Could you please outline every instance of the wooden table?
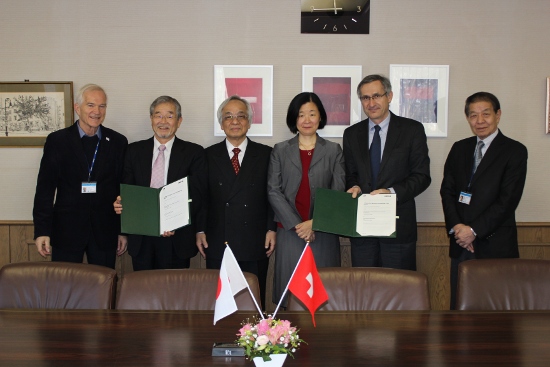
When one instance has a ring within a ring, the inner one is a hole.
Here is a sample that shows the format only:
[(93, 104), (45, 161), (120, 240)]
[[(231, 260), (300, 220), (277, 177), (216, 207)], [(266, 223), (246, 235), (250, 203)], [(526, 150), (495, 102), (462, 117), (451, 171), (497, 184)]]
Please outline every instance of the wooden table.
[[(317, 328), (313, 328), (310, 315), (306, 313), (281, 313), (277, 316), (288, 320), (301, 328), (300, 336), (308, 343), (295, 353), (296, 359), (287, 358), (284, 366), (470, 366), (550, 366), (550, 312), (402, 312), (348, 312), (320, 313), (316, 314)], [(0, 366), (133, 366), (254, 366), (242, 357), (211, 357), (212, 342), (232, 342), (242, 320), (252, 314), (238, 313), (221, 320), (214, 327), (212, 312), (161, 312), (0, 310)]]

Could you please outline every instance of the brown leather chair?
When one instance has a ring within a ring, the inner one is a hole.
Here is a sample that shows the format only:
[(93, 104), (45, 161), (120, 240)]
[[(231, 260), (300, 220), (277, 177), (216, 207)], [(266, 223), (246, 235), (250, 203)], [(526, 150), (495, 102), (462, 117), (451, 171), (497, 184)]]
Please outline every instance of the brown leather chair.
[[(219, 270), (207, 269), (175, 269), (171, 270), (150, 270), (133, 272), (123, 276), (116, 308), (128, 310), (214, 310), (219, 276)], [(239, 310), (257, 310), (250, 293), (245, 289), (238, 293), (235, 298)], [(254, 274), (243, 272), (258, 305), (260, 305), (260, 295), (258, 279)]]
[[(319, 308), (319, 311), (361, 311), (384, 310), (430, 310), (430, 303), (427, 278), (423, 273), (413, 271), (382, 268), (319, 268), (318, 272), (329, 297), (329, 301)], [(289, 297), (288, 310), (295, 311), (306, 309), (302, 303), (291, 294)]]
[(512, 259), (484, 259), (466, 261), (459, 264), (458, 273), (457, 304), (457, 310), (550, 310), (550, 261), (546, 260)]
[(101, 266), (78, 263), (52, 262), (27, 262), (7, 264), (0, 269), (0, 308), (28, 308), (51, 309), (112, 309), (114, 305), (117, 276), (115, 270)]

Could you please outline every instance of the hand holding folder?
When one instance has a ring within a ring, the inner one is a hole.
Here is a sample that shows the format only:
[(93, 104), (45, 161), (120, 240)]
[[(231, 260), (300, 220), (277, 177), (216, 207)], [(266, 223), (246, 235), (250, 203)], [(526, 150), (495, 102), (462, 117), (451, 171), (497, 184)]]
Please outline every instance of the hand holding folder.
[(322, 232), (326, 232), (348, 237), (389, 237), (394, 238), (396, 235), (396, 194), (380, 194), (376, 195), (364, 194), (359, 197), (354, 199), (351, 194), (344, 192), (327, 189), (319, 188), (316, 190), (313, 217), (313, 230)]
[(160, 188), (153, 188), (141, 186), (122, 184), (120, 185), (123, 204), (123, 210), (121, 216), (121, 232), (128, 234), (135, 234), (161, 237), (164, 232), (173, 231), (191, 223), (189, 203), (190, 202), (187, 178), (186, 177)]

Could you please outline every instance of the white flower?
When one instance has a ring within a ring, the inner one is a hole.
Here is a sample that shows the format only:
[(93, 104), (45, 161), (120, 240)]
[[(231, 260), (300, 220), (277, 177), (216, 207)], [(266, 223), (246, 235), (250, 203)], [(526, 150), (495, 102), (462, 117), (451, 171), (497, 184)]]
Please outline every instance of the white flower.
[(257, 338), (256, 343), (261, 346), (266, 345), (269, 341), (269, 340), (268, 336), (264, 335), (262, 335)]
[(284, 337), (281, 336), (280, 339), (280, 341), (284, 341)]
[(292, 351), (293, 353), (297, 351), (296, 350), (295, 348), (292, 348)]

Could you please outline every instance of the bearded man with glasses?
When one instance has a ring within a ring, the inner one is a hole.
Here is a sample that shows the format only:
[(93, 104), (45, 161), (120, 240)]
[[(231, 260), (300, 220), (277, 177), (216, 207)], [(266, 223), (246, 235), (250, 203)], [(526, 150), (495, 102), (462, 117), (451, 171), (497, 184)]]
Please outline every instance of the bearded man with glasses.
[(357, 88), (357, 93), (367, 118), (345, 130), (343, 138), (343, 150), (345, 159), (347, 192), (355, 198), (362, 194), (385, 194), (392, 193), (397, 195), (397, 211), (396, 238), (363, 237), (351, 239), (351, 251), (352, 267), (383, 267), (412, 270), (416, 270), (416, 249), (417, 231), (415, 197), (422, 193), (431, 184), (427, 140), (423, 125), (417, 121), (395, 115), (388, 109), (394, 94), (389, 79), (381, 75), (369, 75), (360, 82)]

